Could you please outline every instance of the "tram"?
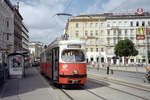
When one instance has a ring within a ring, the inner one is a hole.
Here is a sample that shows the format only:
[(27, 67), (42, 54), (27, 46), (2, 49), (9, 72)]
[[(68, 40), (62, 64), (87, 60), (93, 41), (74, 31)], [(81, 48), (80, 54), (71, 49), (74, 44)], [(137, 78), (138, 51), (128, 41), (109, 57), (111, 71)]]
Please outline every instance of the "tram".
[(70, 84), (74, 84), (83, 85), (86, 83), (87, 75), (86, 69), (85, 52), (85, 43), (79, 40), (73, 40), (69, 39), (67, 40), (57, 39), (51, 43), (41, 54), (41, 56), (40, 61), (41, 59), (40, 65), (41, 73), (47, 76), (54, 82), (61, 85)]

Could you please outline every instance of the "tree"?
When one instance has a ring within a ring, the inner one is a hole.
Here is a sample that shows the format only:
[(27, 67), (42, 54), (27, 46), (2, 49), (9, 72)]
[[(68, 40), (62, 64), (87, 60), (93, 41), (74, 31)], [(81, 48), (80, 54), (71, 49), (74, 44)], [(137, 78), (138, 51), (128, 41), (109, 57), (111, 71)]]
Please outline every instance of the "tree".
[(135, 47), (133, 42), (131, 40), (127, 39), (125, 40), (120, 40), (118, 43), (118, 45), (117, 43), (114, 49), (114, 51), (115, 55), (121, 57), (125, 57), (125, 60), (124, 58), (125, 61), (125, 65), (126, 63), (126, 57), (130, 56), (134, 56), (138, 55), (138, 52)]

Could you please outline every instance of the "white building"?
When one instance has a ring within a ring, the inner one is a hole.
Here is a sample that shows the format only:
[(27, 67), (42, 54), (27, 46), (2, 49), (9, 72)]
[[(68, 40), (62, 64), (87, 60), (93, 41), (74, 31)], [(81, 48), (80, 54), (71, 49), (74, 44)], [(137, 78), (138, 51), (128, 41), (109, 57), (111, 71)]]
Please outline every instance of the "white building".
[(29, 42), (29, 46), (30, 56), (30, 63), (33, 63), (33, 61), (39, 61), (40, 59), (40, 55), (43, 50), (44, 46), (44, 44), (40, 42)]
[(150, 13), (146, 12), (142, 14), (144, 15), (138, 15), (137, 13), (133, 13), (127, 14), (128, 13), (122, 14), (111, 14), (107, 16), (107, 31), (106, 54), (107, 58), (111, 58), (111, 61), (111, 62), (115, 64), (119, 64), (119, 62), (121, 62), (123, 64), (124, 64), (124, 60), (123, 56), (121, 60), (119, 61), (119, 59), (112, 59), (113, 57), (115, 58), (114, 49), (115, 45), (117, 44), (119, 40), (122, 40), (127, 39), (132, 40), (132, 41), (135, 45), (137, 50), (139, 51), (139, 55), (135, 57), (128, 57), (128, 61), (127, 62), (128, 64), (133, 63), (137, 63), (142, 62), (141, 60), (146, 58), (146, 40), (137, 40), (136, 37), (136, 33), (138, 28), (142, 28), (142, 26), (145, 30), (146, 32), (146, 28), (150, 28)]

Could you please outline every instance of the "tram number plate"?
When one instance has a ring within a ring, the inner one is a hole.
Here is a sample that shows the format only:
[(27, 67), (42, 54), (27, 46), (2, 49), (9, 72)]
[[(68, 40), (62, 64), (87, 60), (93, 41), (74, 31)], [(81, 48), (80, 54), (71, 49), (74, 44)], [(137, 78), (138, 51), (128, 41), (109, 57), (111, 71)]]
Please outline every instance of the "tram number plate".
[(80, 81), (78, 80), (72, 80), (72, 83), (78, 83)]

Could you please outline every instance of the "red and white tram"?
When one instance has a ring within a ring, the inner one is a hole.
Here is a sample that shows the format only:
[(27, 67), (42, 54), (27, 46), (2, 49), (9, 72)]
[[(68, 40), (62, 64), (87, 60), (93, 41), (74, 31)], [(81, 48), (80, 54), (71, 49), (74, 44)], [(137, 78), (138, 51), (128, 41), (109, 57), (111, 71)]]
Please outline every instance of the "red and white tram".
[(57, 39), (48, 46), (45, 51), (41, 53), (41, 61), (40, 65), (41, 71), (43, 74), (47, 76), (55, 82), (55, 83), (60, 84), (78, 84), (83, 85), (86, 83), (87, 75), (86, 69), (85, 52), (85, 46), (84, 42), (83, 42), (79, 40), (59, 40)]

